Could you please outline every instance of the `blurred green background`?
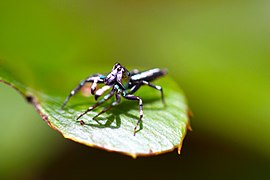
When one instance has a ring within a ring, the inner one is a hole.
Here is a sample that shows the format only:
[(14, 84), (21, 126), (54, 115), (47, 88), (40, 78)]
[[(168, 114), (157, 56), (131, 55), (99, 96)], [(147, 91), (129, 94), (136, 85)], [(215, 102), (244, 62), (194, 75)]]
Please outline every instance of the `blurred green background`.
[(33, 88), (57, 94), (68, 92), (79, 80), (99, 69), (109, 69), (117, 61), (130, 68), (143, 67), (143, 68), (162, 67), (169, 69), (169, 73), (185, 91), (191, 108), (195, 116), (191, 122), (193, 131), (188, 133), (183, 145), (181, 157), (174, 152), (154, 157), (142, 158), (135, 160), (125, 156), (83, 146), (65, 139), (57, 132), (49, 128), (26, 101), (14, 90), (0, 83), (0, 179), (16, 179), (93, 178), (123, 178), (128, 179), (151, 178), (160, 179), (164, 178), (247, 179), (265, 179), (270, 178), (270, 72), (270, 1), (265, 0), (249, 1), (197, 1), (163, 1), (159, 0), (129, 1), (116, 0), (108, 1), (81, 0), (75, 1), (67, 0), (27, 1), (2, 0), (0, 4), (0, 62), (11, 69), (14, 75)]

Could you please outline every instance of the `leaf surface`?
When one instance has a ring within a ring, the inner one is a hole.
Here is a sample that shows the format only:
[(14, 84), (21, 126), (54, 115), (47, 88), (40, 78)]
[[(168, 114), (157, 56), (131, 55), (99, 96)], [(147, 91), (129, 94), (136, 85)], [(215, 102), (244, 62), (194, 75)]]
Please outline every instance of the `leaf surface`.
[(153, 155), (171, 151), (177, 148), (180, 154), (182, 142), (189, 127), (188, 107), (183, 92), (173, 80), (167, 76), (152, 83), (162, 86), (164, 90), (166, 106), (161, 102), (160, 92), (145, 86), (140, 89), (136, 94), (142, 98), (144, 105), (144, 116), (138, 132), (133, 137), (133, 130), (139, 118), (139, 109), (138, 102), (129, 101), (122, 98), (120, 105), (101, 115), (95, 120), (92, 119), (96, 114), (109, 105), (113, 100), (105, 103), (101, 106), (88, 113), (81, 118), (85, 123), (83, 126), (76, 118), (80, 113), (84, 112), (87, 108), (95, 103), (94, 97), (87, 98), (77, 95), (72, 97), (66, 107), (63, 110), (61, 107), (69, 91), (64, 94), (56, 95), (52, 93), (43, 93), (27, 87), (2, 67), (0, 67), (0, 81), (6, 83), (20, 92), (27, 100), (33, 104), (37, 111), (46, 122), (53, 128), (60, 132), (64, 137), (86, 145), (123, 153), (133, 157), (142, 156)]

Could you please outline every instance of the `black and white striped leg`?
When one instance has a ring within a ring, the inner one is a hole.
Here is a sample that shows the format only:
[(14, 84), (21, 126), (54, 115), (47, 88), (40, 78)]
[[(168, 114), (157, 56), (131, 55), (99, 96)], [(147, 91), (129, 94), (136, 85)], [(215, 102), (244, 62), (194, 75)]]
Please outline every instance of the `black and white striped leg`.
[(122, 96), (125, 98), (129, 100), (135, 100), (139, 102), (139, 120), (137, 122), (135, 127), (134, 128), (134, 136), (136, 135), (136, 131), (138, 126), (141, 122), (143, 117), (143, 103), (141, 98), (137, 96), (131, 95), (130, 94), (128, 95)]
[(138, 83), (131, 87), (129, 92), (127, 93), (129, 94), (133, 94), (141, 87), (143, 83), (141, 82)]
[(104, 83), (104, 78), (106, 77), (101, 74), (96, 74), (91, 76), (89, 77), (88, 77), (86, 81), (88, 82), (92, 82), (91, 89), (91, 93), (92, 95), (95, 94), (95, 91), (98, 83)]
[(110, 86), (104, 85), (106, 86), (104, 86), (96, 91), (95, 94), (95, 100), (96, 100), (105, 92), (112, 87)]
[(153, 88), (161, 92), (161, 98), (164, 105), (165, 105), (165, 102), (163, 90), (161, 86), (156, 85), (152, 84), (147, 81), (142, 81), (143, 84), (148, 85), (148, 86)]
[(94, 95), (97, 85), (98, 80), (96, 77), (93, 81), (92, 85), (91, 86), (91, 94)]
[(84, 80), (80, 82), (80, 84), (74, 89), (73, 89), (65, 100), (62, 106), (62, 110), (64, 107), (72, 96), (73, 96), (83, 87), (85, 83), (90, 82), (92, 82), (93, 83), (91, 87), (91, 93), (93, 94), (96, 88), (98, 82), (99, 83), (103, 83), (104, 81), (103, 76), (98, 74), (99, 75), (95, 75), (91, 76)]
[(114, 94), (114, 90), (111, 90), (109, 94), (106, 95), (94, 105), (89, 107), (86, 111), (80, 114), (76, 119), (77, 120), (79, 119), (90, 111), (94, 109), (98, 106), (100, 105), (111, 98)]
[(112, 108), (112, 107), (117, 106), (120, 102), (121, 101), (120, 94), (116, 93), (115, 95), (116, 97), (116, 101), (115, 101), (109, 106), (105, 108), (95, 116), (92, 118), (94, 119), (98, 117), (100, 115), (106, 112)]
[(86, 82), (86, 80), (85, 80), (81, 81), (81, 83), (74, 89), (73, 89), (65, 100), (62, 106), (62, 110), (64, 107), (72, 96), (74, 96), (83, 86)]

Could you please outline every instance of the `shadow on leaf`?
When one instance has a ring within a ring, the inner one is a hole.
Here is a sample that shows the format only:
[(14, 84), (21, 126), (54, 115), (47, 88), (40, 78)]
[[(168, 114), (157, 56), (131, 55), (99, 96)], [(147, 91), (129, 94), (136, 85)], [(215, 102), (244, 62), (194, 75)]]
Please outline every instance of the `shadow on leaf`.
[[(129, 111), (139, 107), (137, 103), (133, 103), (129, 101), (125, 101), (120, 104), (107, 112), (103, 113), (106, 114), (90, 120), (91, 122), (87, 122), (83, 121), (82, 125), (85, 125), (93, 127), (104, 128), (110, 128), (115, 129), (120, 128), (121, 124), (121, 115), (124, 115), (133, 119), (139, 120), (139, 110), (138, 112), (138, 116), (132, 115)], [(150, 110), (155, 110), (153, 111), (164, 109), (165, 107), (161, 101), (161, 106), (159, 107), (143, 108)], [(159, 100), (156, 98), (150, 98), (152, 99), (147, 98), (149, 99), (144, 100), (144, 104), (149, 104)], [(78, 104), (74, 104), (70, 106), (70, 108), (74, 108), (78, 109), (75, 107), (85, 106), (85, 103), (80, 103)], [(136, 133), (142, 130), (143, 128), (143, 121), (140, 122), (139, 128), (136, 132)], [(97, 107), (94, 111), (94, 112), (98, 112), (99, 107)], [(136, 121), (134, 122), (134, 126), (135, 128)], [(103, 124), (102, 121), (106, 121)], [(113, 125), (113, 122), (115, 122), (115, 125)], [(90, 123), (92, 122), (96, 122), (97, 123)], [(106, 116), (108, 113), (110, 115)], [(101, 107), (105, 107), (107, 106), (103, 106)], [(107, 104), (109, 103), (104, 103)]]

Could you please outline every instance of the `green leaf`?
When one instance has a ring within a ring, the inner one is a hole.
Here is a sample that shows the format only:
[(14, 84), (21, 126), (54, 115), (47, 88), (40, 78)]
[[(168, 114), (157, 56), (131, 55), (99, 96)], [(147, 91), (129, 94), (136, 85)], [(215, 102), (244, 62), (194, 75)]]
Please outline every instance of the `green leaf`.
[(144, 106), (144, 117), (138, 132), (133, 137), (133, 129), (139, 117), (138, 103), (122, 99), (121, 104), (98, 117), (96, 121), (91, 118), (94, 116), (110, 103), (105, 104), (100, 107), (93, 110), (81, 118), (86, 123), (83, 125), (75, 119), (78, 115), (83, 112), (91, 105), (95, 102), (93, 97), (88, 98), (77, 95), (71, 98), (65, 109), (60, 109), (63, 103), (65, 98), (69, 93), (71, 89), (66, 89), (66, 93), (59, 95), (55, 95), (51, 93), (46, 94), (27, 87), (6, 70), (0, 66), (0, 82), (4, 82), (17, 90), (32, 104), (43, 119), (47, 122), (49, 126), (60, 132), (64, 137), (86, 145), (123, 153), (134, 157), (141, 156), (154, 155), (174, 150), (177, 147), (180, 154), (182, 142), (189, 127), (188, 107), (182, 91), (174, 81), (167, 76), (156, 81), (153, 83), (162, 86), (164, 90), (166, 106), (162, 103), (159, 92), (149, 87), (142, 87), (136, 95), (140, 96), (143, 100)]

